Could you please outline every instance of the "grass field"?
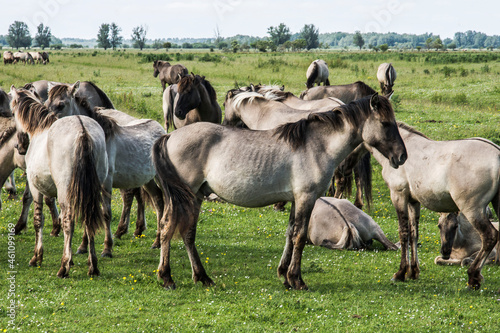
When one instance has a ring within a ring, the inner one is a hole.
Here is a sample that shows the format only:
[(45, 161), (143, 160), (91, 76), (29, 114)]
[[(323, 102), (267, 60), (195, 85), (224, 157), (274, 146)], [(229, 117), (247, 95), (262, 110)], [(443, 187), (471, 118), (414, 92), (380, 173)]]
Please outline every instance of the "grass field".
[[(275, 273), (284, 244), (290, 204), (285, 212), (276, 212), (270, 207), (252, 209), (217, 203), (204, 203), (198, 226), (197, 246), (208, 273), (217, 285), (207, 288), (192, 282), (189, 260), (181, 240), (173, 241), (171, 263), (177, 290), (164, 290), (156, 278), (160, 250), (150, 250), (155, 234), (155, 214), (150, 207), (147, 212), (148, 228), (143, 237), (135, 238), (131, 232), (115, 242), (113, 259), (99, 258), (100, 277), (87, 277), (86, 256), (75, 255), (69, 279), (57, 279), (63, 239), (50, 237), (51, 222), (48, 213), (44, 233), (44, 260), (41, 268), (28, 267), (34, 244), (33, 226), (15, 239), (15, 274), (8, 274), (8, 225), (17, 221), (21, 205), (19, 200), (9, 201), (2, 191), (2, 210), (0, 214), (0, 331), (43, 332), (157, 332), (164, 331), (187, 332), (291, 332), (295, 331), (344, 332), (390, 331), (395, 332), (440, 332), (459, 331), (498, 332), (500, 319), (500, 267), (492, 264), (483, 268), (484, 282), (480, 291), (468, 291), (466, 268), (437, 266), (432, 262), (439, 253), (438, 213), (422, 209), (419, 254), (421, 269), (420, 280), (394, 284), (390, 279), (399, 266), (400, 253), (385, 251), (377, 242), (370, 251), (334, 251), (308, 245), (303, 252), (302, 273), (310, 291), (285, 290)], [(196, 74), (205, 75), (214, 87), (221, 106), (228, 89), (251, 83), (284, 84), (286, 89), (298, 95), (305, 87), (305, 72), (312, 59), (323, 58), (329, 63), (331, 84), (345, 84), (360, 80), (379, 90), (376, 75), (378, 64), (391, 61), (398, 74), (393, 101), (397, 119), (415, 127), (433, 139), (446, 140), (478, 136), (500, 143), (500, 53), (353, 53), (349, 52), (266, 54), (236, 54), (200, 53), (168, 53), (172, 62), (181, 62)], [(154, 78), (151, 58), (166, 55), (161, 52), (120, 52), (87, 50), (51, 52), (51, 64), (44, 66), (0, 66), (0, 87), (7, 91), (13, 83), (16, 87), (31, 81), (45, 79), (66, 82), (91, 79), (108, 94), (117, 108), (138, 117), (154, 118), (163, 124), (160, 81)], [(398, 239), (397, 218), (378, 165), (374, 162), (374, 205), (369, 213), (394, 243)], [(10, 279), (15, 275), (15, 328), (9, 325), (8, 314)], [(121, 208), (120, 196), (114, 191), (112, 230), (116, 230)], [(16, 173), (18, 192), (22, 193), (26, 180), (19, 169)], [(77, 227), (73, 249), (78, 246), (83, 232)], [(98, 252), (102, 249), (102, 231), (96, 241)]]

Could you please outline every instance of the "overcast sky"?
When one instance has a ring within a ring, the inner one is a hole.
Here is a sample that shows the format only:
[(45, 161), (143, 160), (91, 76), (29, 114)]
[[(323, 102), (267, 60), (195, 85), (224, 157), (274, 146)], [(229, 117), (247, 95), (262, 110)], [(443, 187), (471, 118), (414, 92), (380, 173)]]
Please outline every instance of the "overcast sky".
[(29, 24), (31, 35), (35, 34), (37, 24), (43, 23), (51, 28), (52, 34), (57, 37), (95, 38), (100, 24), (115, 22), (122, 30), (122, 36), (129, 40), (133, 26), (148, 25), (148, 39), (183, 37), (213, 38), (217, 25), (223, 38), (239, 34), (263, 37), (267, 35), (267, 28), (283, 22), (289, 27), (292, 33), (299, 32), (305, 24), (314, 24), (321, 33), (342, 31), (351, 33), (357, 30), (364, 32), (390, 32), (419, 34), (430, 32), (440, 35), (442, 39), (453, 36), (455, 32), (470, 30), (480, 31), (490, 35), (500, 35), (500, 0), (455, 0), (363, 0), (359, 1), (317, 0), (185, 0), (181, 1), (149, 0), (134, 1), (128, 0), (25, 0), (3, 5), (0, 14), (0, 34), (7, 34), (9, 25), (15, 21), (23, 21)]

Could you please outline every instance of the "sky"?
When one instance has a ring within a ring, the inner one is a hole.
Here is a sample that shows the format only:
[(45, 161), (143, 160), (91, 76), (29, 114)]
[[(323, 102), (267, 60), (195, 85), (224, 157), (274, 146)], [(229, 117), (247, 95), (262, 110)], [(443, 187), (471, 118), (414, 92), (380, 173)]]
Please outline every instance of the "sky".
[(16, 21), (22, 21), (28, 24), (32, 37), (36, 32), (36, 26), (40, 23), (50, 27), (53, 35), (59, 38), (95, 38), (100, 24), (115, 22), (122, 30), (122, 36), (129, 40), (133, 28), (140, 25), (148, 26), (147, 39), (168, 38), (213, 38), (217, 27), (222, 37), (230, 37), (238, 34), (262, 37), (267, 36), (268, 27), (285, 23), (292, 33), (299, 32), (305, 24), (313, 24), (318, 28), (320, 33), (333, 32), (389, 32), (419, 34), (430, 32), (445, 38), (453, 38), (454, 33), (472, 30), (483, 32), (489, 35), (500, 35), (500, 0), (455, 0), (362, 0), (358, 1), (318, 0), (185, 0), (181, 1), (149, 0), (134, 1), (130, 0), (26, 0), (2, 6), (0, 13), (0, 34), (7, 34), (9, 25)]

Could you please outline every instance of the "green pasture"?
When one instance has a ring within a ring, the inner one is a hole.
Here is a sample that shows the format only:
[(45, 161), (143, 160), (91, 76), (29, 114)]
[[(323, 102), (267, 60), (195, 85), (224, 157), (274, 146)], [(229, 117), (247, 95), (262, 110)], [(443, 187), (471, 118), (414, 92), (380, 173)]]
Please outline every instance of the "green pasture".
[[(438, 214), (424, 209), (421, 215), (419, 256), (421, 271), (420, 280), (395, 283), (390, 280), (399, 267), (400, 252), (383, 250), (376, 241), (372, 249), (363, 251), (335, 251), (306, 245), (301, 270), (310, 291), (286, 290), (275, 272), (283, 249), (290, 205), (282, 212), (276, 212), (270, 207), (251, 209), (220, 203), (203, 203), (196, 243), (208, 274), (215, 282), (214, 288), (192, 283), (189, 259), (181, 239), (173, 240), (171, 263), (177, 290), (164, 290), (156, 278), (160, 250), (150, 250), (156, 232), (156, 217), (152, 207), (147, 210), (148, 228), (142, 237), (133, 237), (134, 221), (127, 235), (115, 240), (113, 258), (99, 258), (100, 276), (91, 278), (87, 274), (86, 256), (75, 255), (69, 278), (60, 280), (56, 275), (60, 265), (63, 239), (49, 236), (52, 222), (47, 210), (44, 232), (44, 261), (41, 267), (28, 267), (34, 244), (34, 231), (31, 223), (23, 234), (15, 237), (15, 259), (9, 263), (8, 233), (9, 223), (16, 224), (21, 208), (21, 200), (9, 200), (2, 189), (2, 210), (0, 214), (0, 332), (220, 332), (453, 332), (498, 332), (500, 323), (500, 267), (492, 264), (483, 268), (484, 283), (479, 291), (467, 290), (467, 268), (436, 266), (433, 261), (439, 252)], [(221, 54), (202, 51), (182, 52), (80, 51), (52, 51), (49, 65), (0, 65), (0, 87), (7, 91), (13, 83), (17, 87), (36, 80), (44, 79), (71, 83), (77, 80), (92, 80), (107, 93), (117, 108), (138, 117), (155, 119), (163, 124), (162, 92), (159, 80), (153, 77), (152, 60), (160, 58), (182, 63), (192, 72), (205, 76), (215, 88), (221, 107), (228, 89), (253, 83), (285, 85), (285, 89), (297, 94), (305, 89), (305, 72), (311, 61), (321, 57), (329, 63), (331, 84), (345, 84), (360, 80), (379, 90), (376, 74), (378, 64), (391, 61), (398, 74), (392, 101), (398, 118), (436, 140), (447, 140), (478, 136), (500, 143), (500, 52), (454, 52), (374, 53), (362, 52)], [(374, 160), (373, 206), (369, 213), (394, 243), (398, 240), (397, 218), (378, 166)], [(113, 194), (113, 232), (117, 226), (121, 209), (120, 195), (116, 190)], [(9, 326), (10, 282), (15, 277), (15, 320)], [(19, 196), (25, 188), (25, 176), (17, 169), (16, 176)], [(78, 247), (82, 235), (81, 229), (76, 228), (73, 249)], [(97, 252), (102, 250), (103, 232), (97, 238)]]

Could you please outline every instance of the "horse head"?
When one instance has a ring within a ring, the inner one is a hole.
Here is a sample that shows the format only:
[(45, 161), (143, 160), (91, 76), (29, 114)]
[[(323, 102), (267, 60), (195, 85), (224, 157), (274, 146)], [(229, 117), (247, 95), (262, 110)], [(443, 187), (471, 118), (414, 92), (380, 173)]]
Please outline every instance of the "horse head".
[(198, 107), (201, 101), (200, 88), (201, 82), (203, 78), (197, 75), (192, 74), (182, 77), (178, 84), (178, 90), (177, 101), (174, 107), (174, 115), (181, 120), (185, 119), (188, 112)]
[(391, 166), (396, 169), (405, 162), (407, 158), (407, 154), (405, 146), (398, 129), (394, 116), (394, 112), (388, 99), (375, 93), (370, 97), (369, 106), (371, 113), (367, 118), (363, 127), (362, 132), (363, 141), (368, 145), (375, 148), (389, 160)]
[(53, 84), (52, 82), (48, 82), (48, 98), (45, 103), (45, 106), (52, 112), (60, 116), (59, 117), (76, 114), (80, 114), (76, 110), (73, 104), (76, 95), (80, 87), (80, 81), (76, 81), (73, 85), (63, 84)]
[(457, 232), (458, 228), (458, 213), (441, 213), (439, 218), (438, 225), (440, 231), (441, 247), (440, 252), (443, 259), (448, 260), (450, 257)]

